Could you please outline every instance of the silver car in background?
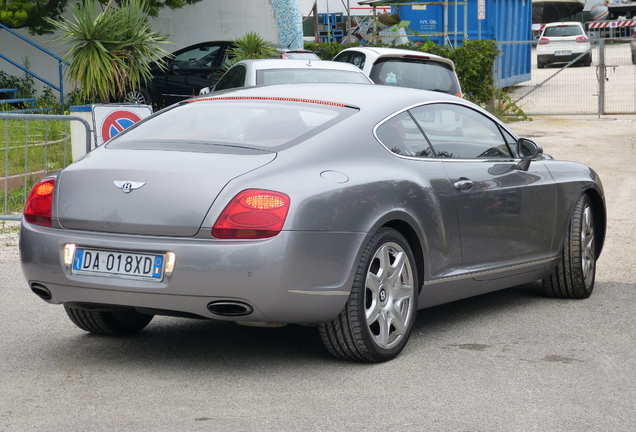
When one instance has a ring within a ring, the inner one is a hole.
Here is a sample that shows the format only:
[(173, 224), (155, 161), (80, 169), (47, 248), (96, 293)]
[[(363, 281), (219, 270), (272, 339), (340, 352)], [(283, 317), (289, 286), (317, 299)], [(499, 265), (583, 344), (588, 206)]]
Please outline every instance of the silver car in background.
[(211, 94), (176, 104), (136, 124), (61, 171), (37, 182), (27, 200), (20, 232), (20, 258), (29, 288), (47, 303), (62, 304), (71, 320), (81, 329), (98, 334), (121, 335), (139, 332), (157, 315), (185, 316), (257, 325), (296, 323), (316, 326), (328, 351), (338, 358), (377, 363), (395, 358), (406, 345), (419, 309), (542, 279), (547, 296), (575, 299), (588, 298), (594, 287), (596, 263), (603, 246), (606, 228), (605, 198), (601, 182), (594, 170), (580, 163), (557, 161), (543, 155), (540, 145), (517, 136), (490, 114), (461, 98), (428, 91), (372, 85), (314, 83), (255, 87)]
[(272, 59), (255, 59), (253, 60), (244, 60), (236, 63), (224, 74), (213, 88), (205, 88), (200, 91), (201, 95), (215, 91), (219, 91), (234, 88), (264, 85), (302, 83), (315, 83), (319, 82), (373, 84), (371, 80), (355, 66), (329, 61), (316, 60)]

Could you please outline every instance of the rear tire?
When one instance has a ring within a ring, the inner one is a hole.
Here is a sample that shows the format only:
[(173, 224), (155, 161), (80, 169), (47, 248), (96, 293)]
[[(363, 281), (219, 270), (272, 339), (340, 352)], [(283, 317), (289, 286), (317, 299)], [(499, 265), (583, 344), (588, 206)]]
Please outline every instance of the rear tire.
[(115, 336), (126, 335), (137, 333), (144, 329), (150, 322), (153, 318), (153, 315), (142, 314), (133, 310), (123, 310), (103, 311), (78, 308), (64, 305), (66, 312), (72, 322), (81, 329), (94, 334)]
[(369, 362), (384, 362), (394, 358), (402, 351), (408, 340), (417, 314), (418, 280), (413, 254), (407, 240), (396, 230), (389, 228), (383, 228), (373, 235), (366, 247), (358, 266), (350, 296), (345, 308), (334, 321), (318, 326), (324, 344), (331, 354), (342, 359)]
[(558, 298), (579, 299), (588, 298), (592, 293), (594, 287), (596, 267), (596, 251), (593, 212), (591, 201), (587, 195), (582, 195), (574, 207), (566, 237), (562, 248), (561, 259), (551, 276), (543, 280), (543, 287), (547, 296)]

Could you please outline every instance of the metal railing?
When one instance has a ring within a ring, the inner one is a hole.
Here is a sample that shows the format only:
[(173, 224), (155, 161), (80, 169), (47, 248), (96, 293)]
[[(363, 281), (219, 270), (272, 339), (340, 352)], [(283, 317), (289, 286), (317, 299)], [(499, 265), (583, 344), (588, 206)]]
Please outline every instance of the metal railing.
[(60, 104), (63, 110), (65, 105), (64, 96), (63, 66), (70, 66), (65, 60), (25, 37), (14, 31), (2, 24), (0, 24), (0, 29), (6, 30), (7, 32), (36, 48), (45, 54), (56, 60), (58, 65), (58, 77), (59, 83), (58, 85), (54, 84), (30, 70), (4, 55), (0, 51), (0, 57), (22, 71), (30, 75), (57, 91), (58, 91), (60, 99)]
[(85, 130), (85, 144), (86, 152), (91, 151), (91, 127), (88, 121), (82, 117), (65, 115), (25, 114), (0, 114), (0, 190), (0, 220), (21, 220), (21, 214), (11, 214), (9, 202), (18, 200), (23, 205), (27, 197), (32, 182), (50, 173), (63, 168), (72, 162), (72, 158), (69, 154), (70, 148), (70, 125), (72, 121), (80, 122)]

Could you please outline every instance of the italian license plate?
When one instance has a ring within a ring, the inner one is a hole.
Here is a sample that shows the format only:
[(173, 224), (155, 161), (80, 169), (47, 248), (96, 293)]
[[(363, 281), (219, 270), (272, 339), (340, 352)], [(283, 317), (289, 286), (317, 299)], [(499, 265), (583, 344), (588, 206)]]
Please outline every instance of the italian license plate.
[(99, 276), (106, 276), (130, 279), (162, 281), (164, 270), (164, 255), (158, 255), (118, 251), (78, 248), (76, 248), (72, 269), (74, 274), (79, 274)]
[(565, 56), (573, 54), (571, 50), (561, 50), (559, 51), (555, 51), (554, 54), (556, 56)]

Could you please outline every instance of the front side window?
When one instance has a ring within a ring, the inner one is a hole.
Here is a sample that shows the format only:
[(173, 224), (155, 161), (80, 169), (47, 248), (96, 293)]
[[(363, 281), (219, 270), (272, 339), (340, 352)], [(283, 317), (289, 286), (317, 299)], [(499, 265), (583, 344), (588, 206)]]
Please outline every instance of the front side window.
[(424, 132), (430, 143), (436, 157), (469, 159), (480, 158), (512, 158), (512, 155), (500, 128), (494, 121), (476, 110), (461, 105), (440, 103), (425, 105), (409, 110), (417, 123)]
[(243, 87), (245, 85), (246, 69), (245, 65), (236, 65), (224, 74), (216, 85), (214, 89), (216, 91), (233, 88)]

